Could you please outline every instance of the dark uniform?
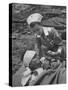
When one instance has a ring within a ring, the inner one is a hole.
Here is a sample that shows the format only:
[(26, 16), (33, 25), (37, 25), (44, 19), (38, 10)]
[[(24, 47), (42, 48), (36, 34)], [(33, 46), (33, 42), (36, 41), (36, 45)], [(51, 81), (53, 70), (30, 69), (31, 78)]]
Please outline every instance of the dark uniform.
[[(41, 33), (39, 38), (37, 35), (37, 44), (39, 51), (39, 56), (41, 57), (45, 55), (46, 55), (46, 58), (48, 54), (49, 56), (47, 57), (51, 56), (47, 53), (49, 50), (53, 52), (57, 52), (58, 48), (61, 47), (62, 49), (60, 54), (55, 56), (56, 55), (52, 55), (53, 57), (57, 57), (62, 56), (60, 57), (65, 57), (65, 51), (63, 43), (62, 42), (61, 44), (62, 40), (58, 33), (54, 28), (50, 27), (44, 27), (43, 29), (43, 26), (40, 30), (41, 32), (39, 33)], [(48, 30), (48, 32), (45, 31)], [(47, 33), (47, 34), (46, 35), (46, 33)]]

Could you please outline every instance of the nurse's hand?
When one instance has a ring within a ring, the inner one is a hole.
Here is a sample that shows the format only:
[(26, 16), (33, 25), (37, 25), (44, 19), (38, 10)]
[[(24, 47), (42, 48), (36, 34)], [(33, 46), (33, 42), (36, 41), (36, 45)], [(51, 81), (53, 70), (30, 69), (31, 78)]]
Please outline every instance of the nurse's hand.
[(50, 50), (47, 52), (48, 54), (53, 55), (60, 55), (62, 51), (62, 47), (59, 47), (56, 52), (54, 52)]
[(57, 52), (50, 51), (50, 49), (47, 53), (50, 55), (58, 55), (60, 53), (56, 51)]

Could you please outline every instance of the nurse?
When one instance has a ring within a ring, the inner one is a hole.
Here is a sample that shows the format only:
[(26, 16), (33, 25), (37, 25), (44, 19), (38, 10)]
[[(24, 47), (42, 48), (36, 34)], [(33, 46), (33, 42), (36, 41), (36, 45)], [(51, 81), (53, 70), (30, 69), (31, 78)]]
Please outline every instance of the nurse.
[[(43, 26), (41, 22), (43, 17), (42, 15), (38, 13), (33, 13), (35, 14), (31, 14), (27, 19), (27, 21), (29, 29), (37, 33), (35, 34), (36, 38), (36, 42), (37, 41), (35, 45), (36, 46), (35, 50), (36, 49), (38, 54), (40, 57), (41, 59), (41, 56), (45, 56), (46, 55), (42, 52), (44, 51), (45, 53), (45, 51), (50, 55), (54, 56), (59, 55), (61, 55), (62, 50), (61, 46), (63, 46), (61, 44), (62, 40), (58, 33), (54, 27), (47, 27)], [(46, 47), (46, 50), (43, 49), (42, 51), (41, 47), (43, 46)]]

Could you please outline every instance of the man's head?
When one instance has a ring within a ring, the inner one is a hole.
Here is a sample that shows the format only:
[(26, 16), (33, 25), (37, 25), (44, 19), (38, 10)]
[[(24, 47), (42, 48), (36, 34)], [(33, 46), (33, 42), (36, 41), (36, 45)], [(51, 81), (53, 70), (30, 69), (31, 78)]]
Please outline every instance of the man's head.
[(27, 19), (28, 26), (32, 29), (38, 28), (36, 27), (41, 24), (41, 21), (43, 17), (42, 15), (38, 13), (33, 13), (35, 14), (31, 14)]

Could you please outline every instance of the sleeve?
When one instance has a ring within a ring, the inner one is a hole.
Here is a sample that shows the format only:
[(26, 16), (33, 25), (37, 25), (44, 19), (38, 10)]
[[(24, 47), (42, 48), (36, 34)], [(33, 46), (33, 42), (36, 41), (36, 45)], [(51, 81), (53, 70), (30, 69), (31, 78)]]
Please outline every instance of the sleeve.
[(61, 46), (62, 50), (61, 53), (61, 57), (62, 59), (66, 58), (66, 46), (62, 45), (64, 46)]
[(56, 29), (53, 29), (54, 34), (54, 38), (53, 38), (55, 45), (59, 45), (62, 41), (62, 40), (59, 34)]

